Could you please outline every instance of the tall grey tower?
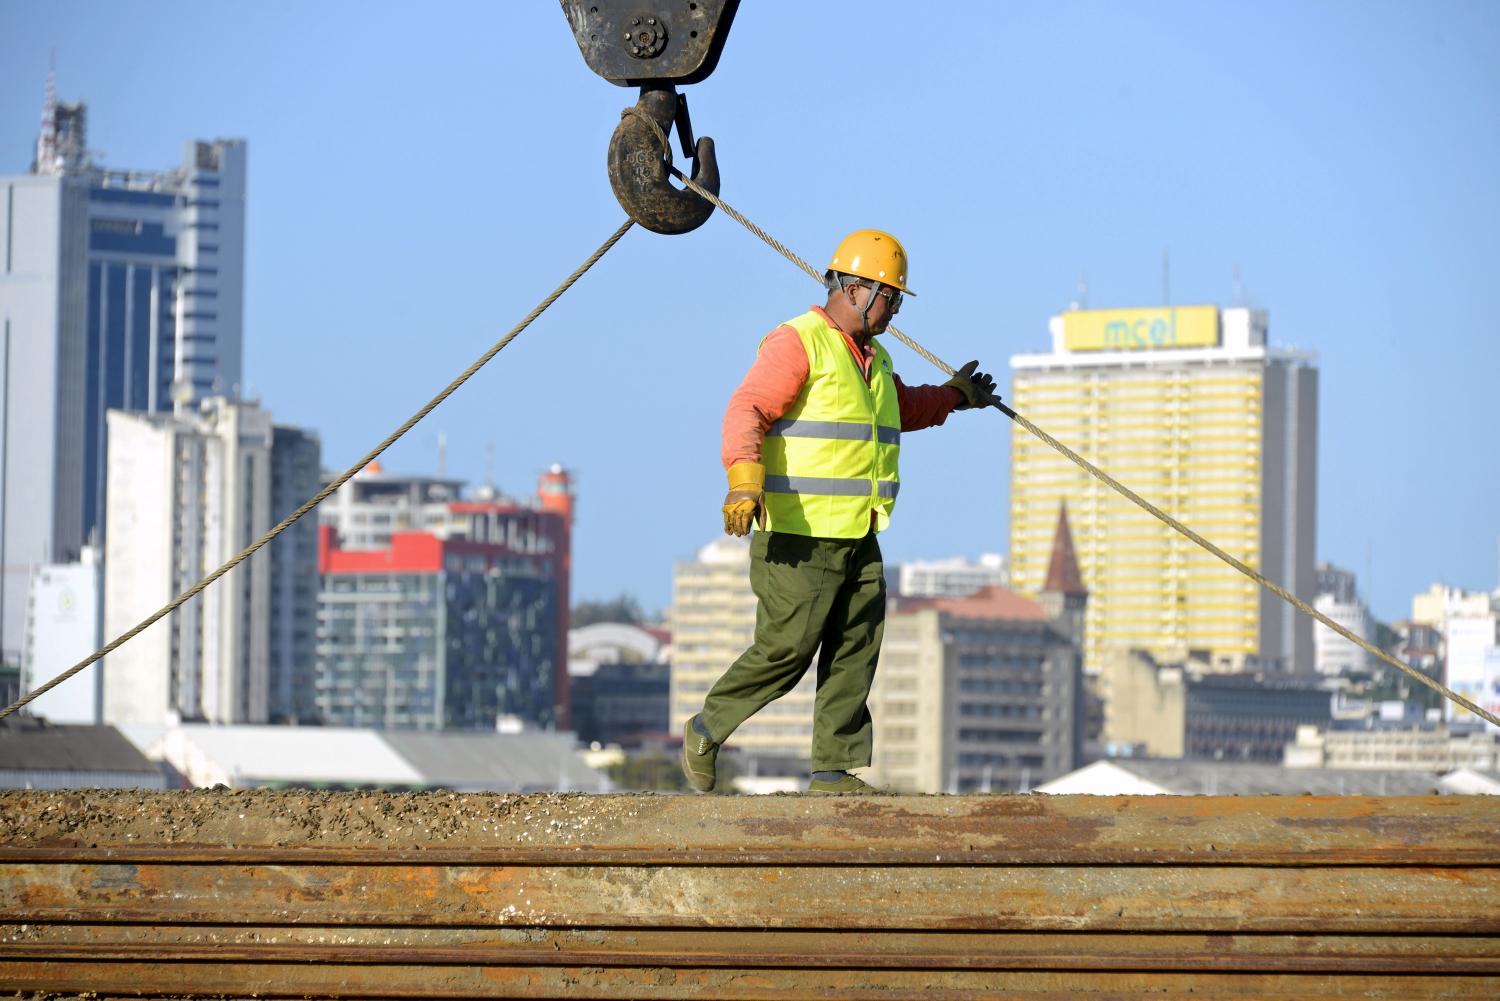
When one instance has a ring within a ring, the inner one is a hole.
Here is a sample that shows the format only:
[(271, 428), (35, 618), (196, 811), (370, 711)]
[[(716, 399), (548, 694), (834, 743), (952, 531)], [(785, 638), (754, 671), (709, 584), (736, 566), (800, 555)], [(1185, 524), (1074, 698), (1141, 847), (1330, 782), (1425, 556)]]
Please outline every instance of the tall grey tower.
[(0, 177), (0, 497), (0, 654), (10, 660), (21, 645), (28, 577), (41, 564), (73, 561), (88, 540), (103, 541), (107, 410), (163, 412), (213, 394), (239, 395), (242, 365), (246, 146), (243, 140), (189, 141), (181, 165), (165, 171), (108, 169), (93, 162), (88, 147), (85, 104), (58, 102), (50, 75), (30, 174)]

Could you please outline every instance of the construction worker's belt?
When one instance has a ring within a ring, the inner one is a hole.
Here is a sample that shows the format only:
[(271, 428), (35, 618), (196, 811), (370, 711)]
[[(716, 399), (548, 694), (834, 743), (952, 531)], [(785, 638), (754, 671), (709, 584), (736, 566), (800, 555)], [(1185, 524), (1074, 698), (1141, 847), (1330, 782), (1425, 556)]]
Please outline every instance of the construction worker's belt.
[(786, 323), (796, 331), (808, 356), (809, 374), (794, 405), (768, 430), (762, 446), (762, 462), (766, 469), (765, 500), (767, 530), (825, 538), (859, 538), (887, 527), (899, 488), (900, 413), (890, 356), (877, 341), (867, 383), (842, 332), (831, 326), (819, 312), (813, 310)]

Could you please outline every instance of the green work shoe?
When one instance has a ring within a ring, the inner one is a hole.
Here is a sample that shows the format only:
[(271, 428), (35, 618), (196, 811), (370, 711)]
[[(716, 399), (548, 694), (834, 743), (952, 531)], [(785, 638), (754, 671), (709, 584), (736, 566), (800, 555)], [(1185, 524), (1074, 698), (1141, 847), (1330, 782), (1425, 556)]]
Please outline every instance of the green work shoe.
[(702, 792), (712, 791), (716, 783), (716, 761), (719, 745), (714, 743), (707, 737), (698, 732), (695, 725), (699, 718), (695, 716), (688, 721), (684, 732), (682, 756), (683, 773), (692, 788)]
[(857, 795), (878, 794), (884, 791), (866, 783), (855, 775), (847, 773), (841, 778), (833, 781), (825, 781), (814, 779), (810, 781), (809, 793), (834, 794), (853, 794)]

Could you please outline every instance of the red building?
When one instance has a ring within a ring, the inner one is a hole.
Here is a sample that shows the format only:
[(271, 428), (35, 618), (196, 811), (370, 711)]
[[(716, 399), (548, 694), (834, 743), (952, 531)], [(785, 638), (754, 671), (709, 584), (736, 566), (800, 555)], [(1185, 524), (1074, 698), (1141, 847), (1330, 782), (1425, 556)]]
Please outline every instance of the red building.
[[(320, 591), (318, 620), (317, 701), (323, 721), (330, 724), (438, 729), (490, 729), (499, 717), (514, 716), (541, 727), (569, 728), (566, 641), (568, 627), (573, 493), (567, 472), (555, 466), (541, 477), (536, 501), (527, 503), (500, 498), (396, 506), (377, 499), (400, 495), (372, 490), (375, 510), (392, 509), (394, 524), (421, 525), (421, 530), (390, 530), (388, 545), (358, 549), (342, 548), (335, 526), (321, 525), (319, 540)], [(379, 485), (378, 470), (367, 485)], [(360, 506), (356, 497), (345, 508)]]

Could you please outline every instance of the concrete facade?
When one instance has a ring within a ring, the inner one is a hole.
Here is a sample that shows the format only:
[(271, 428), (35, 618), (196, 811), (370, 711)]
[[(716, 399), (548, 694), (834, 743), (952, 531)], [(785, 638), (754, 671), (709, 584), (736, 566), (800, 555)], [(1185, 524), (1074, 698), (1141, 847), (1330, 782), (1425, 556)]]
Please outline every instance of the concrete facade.
[[(214, 397), (205, 400), (197, 412), (176, 417), (112, 411), (109, 478), (120, 488), (109, 495), (105, 555), (105, 634), (119, 636), (238, 553), (270, 528), (272, 426), (269, 414), (257, 406)], [(263, 549), (205, 591), (104, 659), (104, 719), (110, 723), (173, 723), (184, 719), (220, 723), (265, 723), (269, 713), (270, 553)]]
[(1082, 654), (1064, 626), (1039, 604), (1000, 586), (990, 586), (970, 597), (903, 601), (888, 618), (870, 706), (875, 726), (874, 758), (868, 781), (897, 791), (927, 793), (1020, 790), (1073, 770), (1081, 755)]
[[(269, 547), (271, 577), (268, 664), (268, 717), (271, 722), (310, 723), (318, 721), (315, 688), (315, 659), (318, 585), (317, 546), (317, 520), (310, 513), (284, 531)], [(320, 465), (321, 445), (318, 435), (300, 428), (276, 425), (272, 432), (270, 491), (271, 523), (278, 524), (319, 491), (322, 485)]]

